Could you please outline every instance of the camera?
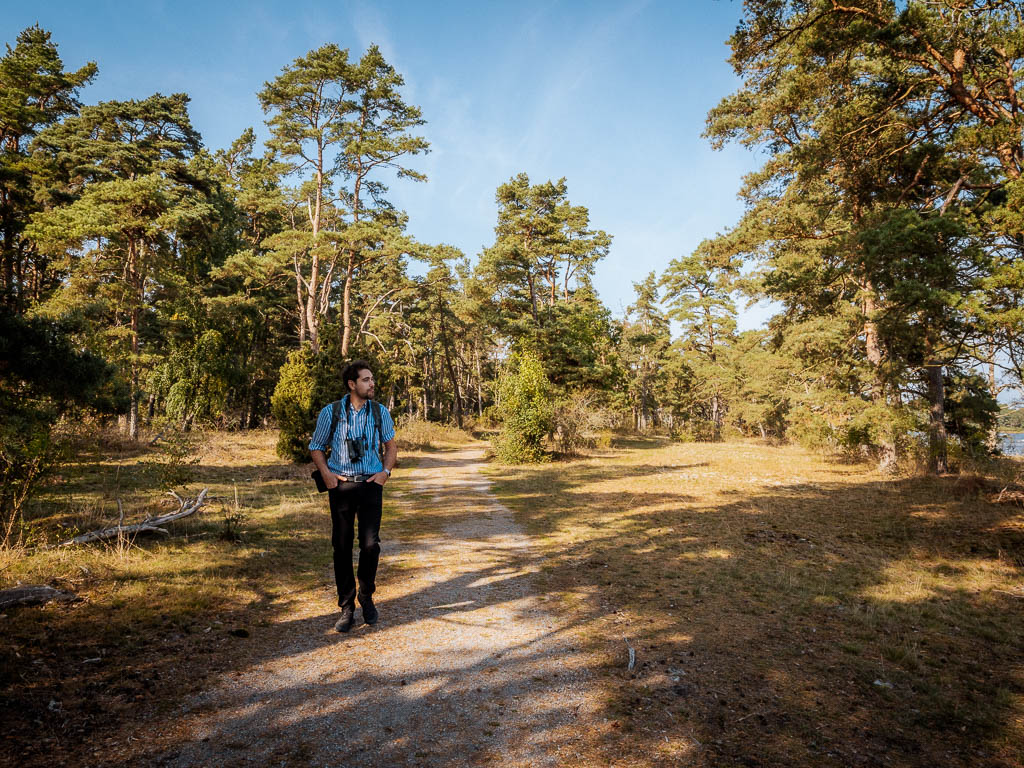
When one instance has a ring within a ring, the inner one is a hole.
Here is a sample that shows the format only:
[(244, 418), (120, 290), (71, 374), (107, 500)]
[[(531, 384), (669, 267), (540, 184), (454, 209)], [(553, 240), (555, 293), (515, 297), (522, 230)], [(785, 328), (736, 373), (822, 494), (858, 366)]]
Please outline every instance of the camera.
[(362, 441), (357, 439), (346, 438), (346, 443), (350, 462), (356, 462), (360, 461), (363, 455), (363, 448)]

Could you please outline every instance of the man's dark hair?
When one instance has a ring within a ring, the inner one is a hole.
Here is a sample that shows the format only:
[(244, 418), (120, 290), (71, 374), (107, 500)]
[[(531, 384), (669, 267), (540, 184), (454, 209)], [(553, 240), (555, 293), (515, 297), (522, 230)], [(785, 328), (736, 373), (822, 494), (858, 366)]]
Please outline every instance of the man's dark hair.
[(355, 383), (358, 379), (362, 370), (372, 370), (370, 364), (364, 360), (354, 360), (345, 367), (342, 373), (343, 382), (346, 394), (351, 391), (347, 382)]

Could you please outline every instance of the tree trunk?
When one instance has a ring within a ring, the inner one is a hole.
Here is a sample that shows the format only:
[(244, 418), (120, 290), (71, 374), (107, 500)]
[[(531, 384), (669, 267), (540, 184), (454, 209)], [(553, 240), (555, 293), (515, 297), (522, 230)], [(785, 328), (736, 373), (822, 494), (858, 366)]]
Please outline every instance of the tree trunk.
[(477, 345), (474, 345), (476, 376), (476, 388), (477, 398), (478, 418), (482, 420), (482, 386), (481, 369), (479, 349)]
[(140, 399), (139, 382), (140, 377), (139, 366), (139, 354), (140, 350), (139, 335), (139, 320), (140, 310), (137, 306), (131, 309), (131, 318), (130, 322), (131, 332), (130, 392), (130, 407), (128, 423), (129, 438), (133, 441), (138, 440), (139, 430), (139, 403)]
[(295, 265), (297, 309), (299, 320), (299, 337), (300, 345), (305, 344), (308, 338), (305, 305), (303, 297), (302, 282), (300, 267), (296, 259)]
[(532, 315), (534, 320), (537, 325), (541, 325), (538, 310), (534, 275), (530, 271), (527, 277), (529, 290), (530, 294)]
[(441, 337), (444, 350), (446, 368), (453, 388), (453, 407), (455, 420), (458, 427), (462, 429), (462, 414), (460, 388), (457, 377), (452, 362), (452, 351), (449, 343), (444, 316), (444, 309), (441, 295), (439, 291), (437, 296)]
[[(862, 287), (866, 294), (863, 306), (866, 357), (874, 372), (875, 385), (870, 394), (874, 402), (884, 402), (886, 398), (886, 389), (881, 370), (881, 364), (883, 360), (883, 352), (878, 336), (877, 324), (872, 316), (876, 309), (872, 285), (868, 282)], [(892, 440), (883, 438), (880, 445), (879, 468), (885, 472), (890, 472), (895, 468), (897, 459), (896, 447)]]
[(936, 474), (944, 474), (948, 472), (947, 449), (947, 435), (944, 422), (944, 393), (943, 366), (940, 364), (926, 365), (928, 399), (930, 404), (929, 433), (929, 469)]
[(14, 260), (13, 233), (9, 228), (5, 228), (4, 232), (3, 247), (3, 268), (4, 294), (5, 302), (8, 306), (13, 307), (15, 303), (14, 298), (14, 288), (13, 284), (14, 274), (13, 264)]
[(351, 339), (351, 295), (355, 262), (353, 252), (349, 250), (343, 291), (342, 314), (342, 325), (341, 354), (343, 358), (347, 358), (349, 348)]
[(139, 430), (139, 379), (137, 363), (133, 360), (130, 381), (130, 408), (128, 422), (128, 432), (129, 438), (133, 441), (138, 440)]
[[(989, 345), (988, 352), (988, 380), (990, 392), (993, 399), (997, 399), (999, 392), (996, 373), (995, 356), (996, 352), (995, 343)], [(994, 453), (999, 449), (999, 427), (997, 421), (993, 426), (989, 433), (987, 441), (987, 445), (990, 451)]]
[(715, 395), (712, 399), (712, 418), (714, 433), (713, 437), (716, 442), (721, 437), (721, 419), (722, 421), (720, 399), (718, 395)]
[(947, 435), (944, 421), (945, 391), (944, 393), (943, 364), (935, 362), (934, 341), (930, 334), (926, 337), (925, 358), (925, 368), (927, 387), (927, 397), (929, 404), (929, 470), (936, 474), (943, 474), (948, 471), (947, 452)]

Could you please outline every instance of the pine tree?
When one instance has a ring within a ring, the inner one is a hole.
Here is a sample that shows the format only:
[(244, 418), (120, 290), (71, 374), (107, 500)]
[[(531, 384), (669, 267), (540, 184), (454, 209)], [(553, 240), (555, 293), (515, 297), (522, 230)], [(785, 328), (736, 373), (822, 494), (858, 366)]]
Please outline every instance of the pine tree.
[(720, 241), (704, 241), (691, 256), (673, 259), (661, 280), (670, 317), (680, 323), (682, 330), (682, 346), (701, 393), (701, 399), (707, 403), (715, 439), (720, 436), (729, 391), (732, 387), (734, 374), (724, 356), (728, 345), (733, 339), (736, 327), (736, 308), (731, 295), (737, 268), (731, 253), (721, 247)]
[[(827, 0), (805, 3), (758, 0), (746, 4), (745, 20), (732, 39), (734, 67), (746, 78), (743, 88), (710, 112), (708, 134), (716, 145), (731, 138), (766, 148), (771, 160), (744, 185), (749, 211), (730, 238), (736, 252), (763, 258), (767, 266), (764, 284), (770, 296), (785, 302), (790, 320), (818, 316), (849, 317), (843, 305), (857, 308), (860, 318), (851, 352), (867, 361), (867, 379), (856, 388), (869, 396), (875, 414), (894, 424), (916, 384), (928, 381), (932, 451), (938, 471), (944, 466), (941, 409), (944, 367), (956, 367), (975, 344), (955, 341), (960, 312), (927, 312), (926, 358), (901, 355), (912, 347), (909, 323), (889, 321), (907, 308), (907, 298), (890, 281), (894, 260), (878, 258), (884, 249), (865, 250), (876, 226), (892, 237), (900, 208), (927, 219), (957, 219), (972, 239), (988, 229), (989, 248), (1009, 253), (1019, 249), (1020, 218), (1002, 203), (1014, 193), (1021, 168), (1021, 117), (1017, 97), (1023, 51), (1019, 5), (1008, 1), (982, 4), (908, 2), (904, 8), (890, 3), (844, 5)], [(991, 306), (972, 295), (975, 286), (1002, 269), (996, 259), (981, 260), (946, 238), (947, 251), (937, 258), (948, 268), (932, 271), (924, 304)], [(969, 286), (957, 286), (959, 299), (948, 300), (957, 276), (974, 271)], [(986, 319), (1013, 323), (1012, 316), (995, 309)], [(893, 459), (894, 441), (881, 445), (883, 462)], [(979, 215), (988, 225), (972, 225), (966, 220)], [(937, 232), (950, 222), (928, 223)]]
[(28, 152), (30, 143), (40, 131), (79, 111), (78, 91), (95, 77), (98, 68), (92, 61), (74, 72), (66, 71), (49, 33), (36, 25), (20, 33), (13, 49), (8, 44), (6, 53), (0, 60), (0, 292), (3, 303), (23, 312), (31, 301), (39, 301), (51, 286), (53, 276), (47, 271), (47, 260), (22, 233), (31, 215), (39, 210), (32, 179), (39, 169)]
[(643, 281), (633, 284), (636, 298), (627, 310), (620, 341), (620, 352), (625, 370), (624, 380), (635, 427), (641, 432), (660, 423), (662, 407), (665, 403), (664, 385), (671, 343), (669, 323), (659, 306), (658, 279), (652, 271)]
[(60, 194), (71, 201), (35, 214), (26, 232), (44, 252), (56, 257), (69, 278), (42, 310), (57, 315), (73, 310), (99, 312), (104, 319), (96, 332), (105, 352), (125, 368), (130, 384), (129, 435), (136, 440), (139, 428), (139, 403), (143, 370), (149, 362), (143, 341), (154, 289), (174, 250), (174, 233), (213, 213), (199, 180), (190, 174), (187, 162), (200, 148), (200, 137), (192, 128), (187, 111), (188, 97), (182, 93), (167, 97), (157, 94), (141, 101), (107, 102), (82, 109), (81, 114), (42, 132), (36, 141), (36, 150), (47, 157), (55, 177), (63, 182)]
[(320, 327), (331, 305), (336, 270), (340, 271), (342, 286), (342, 325), (341, 354), (347, 357), (352, 339), (352, 291), (359, 268), (371, 259), (396, 253), (394, 237), (397, 220), (385, 198), (388, 189), (376, 176), (385, 169), (404, 179), (425, 180), (424, 175), (402, 164), (405, 156), (427, 152), (428, 142), (410, 132), (424, 123), (419, 109), (404, 102), (399, 91), (404, 80), (385, 60), (376, 46), (371, 46), (358, 62), (350, 61), (348, 50), (329, 43), (293, 61), (274, 81), (266, 83), (259, 95), (264, 111), (274, 115), (267, 121), (273, 137), (268, 144), (288, 165), (288, 174), (311, 174), (297, 192), (289, 226), (267, 243), (294, 265), (300, 342), (309, 341), (315, 353), (320, 347)]

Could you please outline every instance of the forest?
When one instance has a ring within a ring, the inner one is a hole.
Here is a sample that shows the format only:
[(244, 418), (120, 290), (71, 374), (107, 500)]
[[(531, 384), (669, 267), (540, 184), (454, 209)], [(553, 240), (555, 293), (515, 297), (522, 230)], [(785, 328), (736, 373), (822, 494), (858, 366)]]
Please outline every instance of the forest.
[[(280, 456), (302, 462), (314, 413), (337, 395), (342, 362), (365, 357), (378, 375), (378, 398), (401, 418), (496, 430), (495, 451), (504, 461), (535, 461), (573, 452), (611, 429), (664, 434), (681, 441), (713, 441), (742, 436), (852, 454), (886, 468), (910, 460), (940, 475), (961, 459), (980, 460), (995, 450), (999, 395), (1021, 387), (1024, 283), (1024, 25), (1017, 2), (795, 3), (749, 0), (731, 44), (731, 63), (743, 84), (708, 113), (705, 136), (714, 147), (737, 142), (764, 160), (738, 191), (746, 208), (741, 219), (688, 254), (665, 254), (663, 272), (631, 276), (636, 298), (620, 318), (602, 303), (591, 282), (614, 241), (588, 213), (587, 190), (524, 172), (495, 182), (494, 242), (476, 255), (420, 240), (388, 196), (394, 185), (430, 183), (416, 163), (431, 147), (419, 133), (429, 117), (403, 95), (403, 77), (374, 45), (361, 52), (329, 43), (289, 62), (257, 94), (270, 138), (261, 145), (250, 126), (229, 147), (207, 147), (189, 117), (189, 94), (140, 93), (129, 100), (82, 104), (81, 89), (104, 75), (93, 62), (68, 68), (48, 30), (31, 26), (9, 41), (0, 63), (0, 380), (0, 497), (6, 541), (16, 536), (25, 504), (60, 467), (74, 443), (113, 423), (133, 442), (202, 425), (228, 430), (278, 427)], [(742, 304), (761, 299), (778, 308), (763, 329), (737, 331)]]
[[(50, 5), (4, 29), (0, 65), (0, 666), (0, 765), (24, 766), (507, 766), (1024, 767), (1024, 461), (1024, 157), (1024, 3), (1007, 0), (746, 0), (734, 3), (283, 3), (260, 0), (247, 18), (223, 4)], [(318, 411), (345, 393), (340, 372), (352, 359), (366, 359), (397, 429), (387, 472), (344, 478), (344, 491), (316, 493), (307, 448)], [(358, 609), (344, 603), (338, 574), (355, 543), (338, 533), (358, 520)], [(723, 187), (739, 198), (718, 227), (671, 195), (704, 204)], [(430, 218), (408, 194), (472, 177)], [(653, 260), (626, 241), (663, 225), (648, 242), (673, 244), (683, 228), (708, 229)], [(713, 25), (728, 81), (705, 77), (714, 48), (696, 45)], [(104, 47), (122, 29), (139, 39), (115, 53)], [(689, 101), (685, 112), (651, 103), (651, 95)], [(652, 177), (640, 154), (652, 156), (671, 184)], [(719, 177), (692, 150), (698, 133)], [(632, 298), (608, 298), (610, 273)], [(231, 66), (202, 50), (215, 38)], [(355, 511), (343, 492), (377, 500)]]

